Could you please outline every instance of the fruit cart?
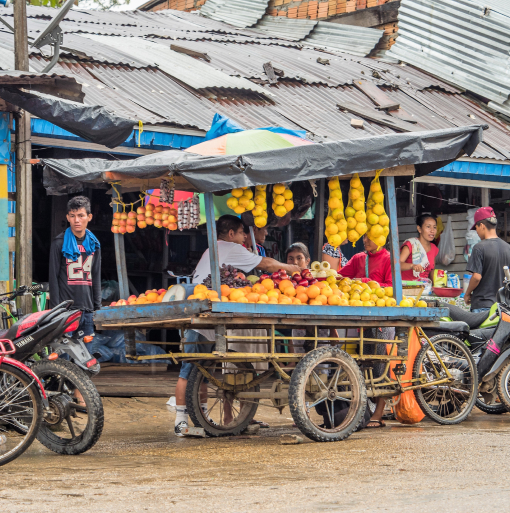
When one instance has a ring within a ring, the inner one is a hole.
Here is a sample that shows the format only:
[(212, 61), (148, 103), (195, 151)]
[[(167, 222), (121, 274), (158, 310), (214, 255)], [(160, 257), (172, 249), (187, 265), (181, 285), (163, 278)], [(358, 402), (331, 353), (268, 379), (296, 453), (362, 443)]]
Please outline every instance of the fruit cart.
[[(288, 405), (294, 421), (305, 435), (316, 441), (335, 441), (344, 439), (360, 426), (369, 401), (381, 397), (395, 401), (402, 392), (412, 390), (425, 415), (442, 424), (456, 424), (468, 416), (476, 400), (477, 376), (475, 364), (468, 350), (454, 340), (441, 338), (430, 340), (422, 329), (434, 326), (446, 312), (442, 309), (400, 305), (403, 300), (400, 268), (395, 176), (429, 172), (440, 166), (439, 162), (454, 159), (463, 152), (471, 153), (480, 139), (483, 127), (465, 127), (438, 131), (400, 134), (266, 152), (233, 158), (213, 157), (188, 163), (180, 161), (174, 166), (162, 166), (162, 156), (148, 178), (146, 157), (126, 163), (105, 163), (102, 171), (97, 172), (98, 160), (91, 164), (95, 181), (116, 182), (116, 194), (120, 195), (123, 187), (141, 186), (172, 171), (179, 188), (204, 192), (211, 271), (211, 286), (217, 297), (194, 299), (106, 308), (94, 313), (96, 329), (124, 329), (127, 357), (136, 360), (170, 359), (195, 363), (188, 381), (186, 400), (192, 421), (212, 436), (237, 435), (247, 428), (259, 405), (271, 406), (281, 410)], [(388, 218), (395, 306), (361, 306), (362, 301), (343, 306), (336, 304), (266, 304), (217, 300), (222, 295), (212, 192), (228, 189), (308, 179), (346, 178), (374, 176), (374, 168), (381, 169), (385, 207)], [(155, 356), (136, 356), (136, 330), (145, 328), (206, 329), (214, 330), (214, 346), (209, 353), (174, 352)], [(304, 329), (305, 336), (291, 336), (293, 340), (304, 340), (306, 353), (291, 353), (286, 349), (289, 337), (279, 333), (283, 329)], [(382, 345), (376, 329), (383, 327), (396, 327), (396, 337), (387, 344), (389, 350), (382, 353), (375, 348)], [(49, 168), (61, 172), (68, 166), (76, 180), (77, 173), (71, 162), (48, 160), (43, 161)], [(412, 368), (407, 368), (409, 341), (415, 337), (421, 342), (421, 348), (415, 356)], [(261, 350), (248, 353), (232, 350), (239, 341), (256, 343)], [(126, 280), (120, 239), (116, 244), (119, 281)], [(358, 335), (338, 337), (334, 329), (356, 327)], [(248, 336), (237, 331), (247, 329), (264, 330), (265, 335)], [(215, 159), (227, 159), (215, 167)], [(79, 166), (86, 171), (87, 164), (82, 161)], [(205, 401), (208, 410), (200, 408)]]

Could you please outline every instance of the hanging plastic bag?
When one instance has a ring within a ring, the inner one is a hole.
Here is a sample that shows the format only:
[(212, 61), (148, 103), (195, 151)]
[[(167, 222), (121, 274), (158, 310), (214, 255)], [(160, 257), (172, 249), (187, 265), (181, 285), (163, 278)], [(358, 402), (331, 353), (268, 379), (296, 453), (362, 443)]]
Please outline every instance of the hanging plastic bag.
[[(414, 424), (420, 422), (425, 416), (415, 398), (414, 391), (410, 390), (401, 394), (398, 402), (393, 408), (396, 419), (403, 424)], [(421, 349), (421, 345), (416, 330), (412, 329), (408, 350), (408, 359), (406, 363), (406, 373), (400, 378), (403, 380), (408, 380), (412, 379), (414, 364), (417, 354)], [(392, 379), (396, 379), (393, 370), (398, 361), (390, 365), (391, 370), (390, 375)], [(410, 384), (404, 384), (403, 387), (410, 386)], [(391, 344), (387, 347), (391, 349)], [(398, 400), (398, 397), (393, 398)]]
[(370, 186), (370, 191), (367, 202), (367, 210), (366, 214), (367, 218), (368, 238), (380, 247), (385, 246), (389, 230), (389, 218), (386, 213), (384, 207), (384, 196), (379, 178), (382, 169), (376, 171), (376, 175)]
[(336, 248), (342, 244), (347, 237), (347, 222), (344, 215), (344, 207), (340, 185), (338, 177), (333, 177), (328, 182), (329, 193), (328, 208), (328, 215), (325, 220), (325, 233), (328, 239), (328, 243), (336, 249)]
[(359, 177), (358, 173), (355, 173), (350, 181), (349, 200), (347, 208), (345, 210), (345, 215), (347, 223), (347, 238), (355, 247), (355, 244), (367, 231), (364, 188)]
[(467, 230), (465, 235), (466, 241), (466, 245), (464, 249), (464, 257), (467, 263), (468, 262), (472, 252), (473, 247), (481, 240), (476, 231), (470, 229), (474, 224), (474, 216), (477, 210), (476, 208), (467, 210)]
[(455, 258), (455, 243), (452, 225), (451, 216), (448, 216), (448, 220), (440, 241), (439, 246), (438, 259), (441, 264), (446, 266), (452, 263)]

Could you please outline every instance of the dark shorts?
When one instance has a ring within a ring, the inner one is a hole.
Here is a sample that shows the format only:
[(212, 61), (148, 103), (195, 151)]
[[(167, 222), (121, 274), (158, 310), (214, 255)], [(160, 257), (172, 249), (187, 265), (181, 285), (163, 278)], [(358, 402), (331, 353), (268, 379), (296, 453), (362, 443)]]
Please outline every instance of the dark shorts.
[[(184, 353), (208, 353), (212, 352), (215, 343), (208, 340), (202, 335), (196, 331), (192, 330), (185, 330), (184, 335), (184, 341), (189, 343), (184, 345)], [(194, 365), (189, 362), (182, 362), (179, 378), (188, 379)]]

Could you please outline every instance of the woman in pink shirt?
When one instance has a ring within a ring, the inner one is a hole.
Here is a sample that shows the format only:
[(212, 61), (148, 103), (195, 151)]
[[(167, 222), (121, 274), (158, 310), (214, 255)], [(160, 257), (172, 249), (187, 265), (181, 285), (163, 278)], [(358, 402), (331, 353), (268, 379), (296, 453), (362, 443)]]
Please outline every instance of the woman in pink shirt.
[(418, 233), (420, 237), (407, 239), (401, 247), (400, 259), (402, 279), (406, 281), (411, 281), (423, 278), (428, 278), (430, 273), (435, 267), (435, 259), (438, 253), (438, 248), (432, 241), (436, 238), (437, 230), (436, 217), (430, 214), (423, 214), (416, 219)]

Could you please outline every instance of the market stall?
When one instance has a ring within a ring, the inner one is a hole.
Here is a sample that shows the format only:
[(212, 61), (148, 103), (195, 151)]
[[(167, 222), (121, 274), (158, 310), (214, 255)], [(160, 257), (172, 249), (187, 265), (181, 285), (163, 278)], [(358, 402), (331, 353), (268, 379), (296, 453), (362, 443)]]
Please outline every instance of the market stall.
[[(288, 404), (295, 421), (304, 434), (318, 441), (340, 440), (348, 436), (359, 426), (366, 409), (367, 398), (398, 396), (403, 391), (415, 390), (422, 411), (439, 423), (450, 424), (462, 421), (472, 409), (476, 396), (476, 369), (467, 349), (450, 341), (429, 341), (421, 328), (433, 326), (445, 312), (440, 308), (411, 306), (403, 300), (399, 258), (399, 245), (394, 176), (405, 174), (424, 175), (465, 153), (470, 154), (481, 139), (483, 126), (472, 126), (445, 130), (396, 134), (240, 155), (207, 157), (171, 151), (143, 157), (132, 161), (72, 160), (45, 160), (45, 186), (50, 190), (79, 182), (98, 185), (114, 184), (115, 197), (120, 200), (122, 191), (160, 186), (162, 178), (170, 176), (180, 190), (204, 192), (211, 270), (211, 288), (218, 300), (222, 294), (212, 193), (233, 190), (264, 190), (268, 184), (273, 184), (273, 195), (288, 182), (329, 179), (329, 183), (344, 178), (352, 180), (349, 204), (336, 219), (353, 220), (352, 228), (363, 234), (357, 223), (364, 224), (365, 233), (375, 218), (367, 215), (377, 203), (388, 218), (389, 231), (384, 230), (385, 223), (371, 233), (390, 241), (394, 306), (377, 306), (356, 300), (347, 306), (324, 304), (266, 304), (191, 298), (172, 302), (113, 307), (96, 312), (94, 319), (97, 329), (125, 329), (127, 355), (133, 359), (168, 358), (196, 363), (188, 383), (187, 402), (193, 421), (215, 437), (243, 431), (253, 417), (260, 400), (269, 399), (274, 407), (281, 408)], [(215, 331), (215, 348), (211, 353), (172, 352), (154, 357), (136, 355), (136, 328), (162, 328), (194, 329), (207, 328)], [(287, 339), (277, 331), (286, 328), (305, 328), (307, 337), (299, 337), (310, 345), (307, 355), (278, 351)], [(231, 352), (228, 345), (251, 338), (229, 331), (234, 329), (265, 328), (268, 335), (254, 337), (262, 349), (254, 353)], [(388, 354), (375, 354), (367, 348), (379, 342), (365, 331), (377, 327), (397, 327), (397, 335)], [(382, 177), (382, 185), (368, 200), (369, 211), (365, 212), (365, 198), (360, 198), (360, 176)], [(121, 291), (127, 296), (127, 286), (124, 282), (123, 235), (115, 233), (117, 266)], [(319, 329), (360, 328), (358, 337), (321, 336)], [(413, 369), (407, 369), (405, 363), (411, 353), (406, 349), (414, 339), (427, 342), (416, 354)], [(203, 389), (208, 387), (211, 407), (206, 413), (200, 407)], [(325, 405), (330, 424), (321, 420), (321, 404)], [(382, 362), (384, 369), (376, 377), (372, 368)], [(331, 242), (338, 242), (331, 230), (324, 226)], [(253, 363), (266, 365), (262, 372), (254, 370)], [(335, 407), (343, 412), (341, 419), (336, 420)], [(355, 346), (355, 352), (346, 353), (347, 345)], [(260, 386), (272, 383), (270, 389), (261, 391)], [(211, 413), (218, 402), (219, 412)], [(459, 375), (459, 361), (463, 366)]]

